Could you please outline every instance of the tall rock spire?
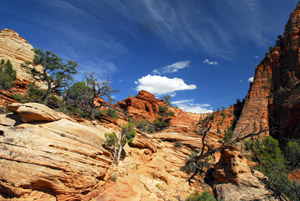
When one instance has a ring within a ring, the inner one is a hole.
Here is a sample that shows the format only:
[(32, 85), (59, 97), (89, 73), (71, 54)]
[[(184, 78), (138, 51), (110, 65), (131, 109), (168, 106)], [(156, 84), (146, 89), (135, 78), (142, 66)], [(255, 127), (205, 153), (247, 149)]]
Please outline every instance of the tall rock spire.
[[(300, 5), (298, 4), (296, 8), (291, 14), (287, 24), (286, 24), (283, 38), (279, 35), (274, 48), (270, 46), (270, 51), (255, 69), (255, 73), (254, 80), (249, 89), (241, 115), (236, 125), (234, 132), (235, 135), (244, 135), (260, 129), (269, 129), (271, 134), (281, 140), (287, 140), (297, 136), (300, 132), (299, 120), (300, 118), (300, 52), (299, 54), (300, 46)], [(264, 134), (268, 135), (269, 131)]]

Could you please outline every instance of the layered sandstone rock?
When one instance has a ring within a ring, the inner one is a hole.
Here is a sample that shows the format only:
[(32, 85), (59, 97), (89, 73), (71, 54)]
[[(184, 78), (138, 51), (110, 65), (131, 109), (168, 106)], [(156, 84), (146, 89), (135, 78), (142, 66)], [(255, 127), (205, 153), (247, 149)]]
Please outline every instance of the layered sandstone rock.
[(12, 103), (14, 104), (8, 105), (8, 110), (14, 113), (18, 114), (22, 122), (26, 123), (29, 122), (49, 122), (56, 121), (61, 119), (61, 115), (48, 107), (44, 105), (37, 103), (27, 103), (23, 104), (19, 103)]
[(213, 187), (218, 199), (223, 199), (227, 201), (252, 200), (276, 200), (272, 195), (270, 191), (266, 189), (262, 182), (260, 180), (264, 177), (261, 173), (257, 172), (252, 172), (246, 160), (240, 152), (234, 148), (230, 147), (222, 150), (221, 153), (221, 157), (218, 163), (215, 164), (213, 173), (212, 173), (214, 180)]
[[(8, 29), (5, 29), (0, 32), (0, 60), (2, 59), (6, 60), (10, 60), (13, 66), (17, 73), (17, 79), (22, 80), (27, 80), (31, 82), (34, 81), (31, 75), (26, 71), (22, 68), (20, 66), (23, 62), (28, 61), (32, 61), (34, 54), (33, 50), (33, 46), (28, 43), (25, 39), (19, 36), (19, 34), (12, 30)], [(42, 70), (42, 66), (36, 66), (37, 70)]]
[(158, 114), (159, 110), (158, 107), (159, 105), (163, 106), (165, 105), (164, 101), (160, 100), (157, 100), (154, 95), (146, 91), (143, 90), (139, 92), (139, 94), (135, 97), (130, 97), (118, 102), (119, 106), (123, 109), (131, 116), (136, 119), (146, 119), (152, 122), (159, 116)]
[[(53, 118), (52, 122), (44, 123), (22, 123), (19, 116), (11, 113), (4, 115), (0, 115), (0, 148), (1, 152), (0, 157), (0, 194), (5, 197), (0, 197), (1, 201), (5, 198), (14, 197), (25, 200), (54, 200), (90, 200), (92, 192), (100, 187), (101, 183), (109, 174), (112, 163), (112, 159), (110, 153), (101, 147), (101, 143), (104, 138), (104, 133), (111, 131), (101, 126), (85, 125), (65, 119)], [(17, 112), (21, 107), (16, 110)]]
[(280, 140), (284, 139), (288, 140), (299, 135), (300, 131), (299, 123), (300, 113), (300, 106), (299, 102), (300, 96), (300, 59), (299, 61), (300, 54), (299, 50), (300, 46), (300, 39), (299, 35), (300, 23), (300, 5), (297, 5), (297, 8), (291, 13), (290, 18), (285, 28), (283, 39), (279, 37), (274, 48), (270, 48), (270, 52), (266, 56), (256, 68), (255, 73), (254, 80), (248, 92), (245, 104), (235, 130), (234, 133), (237, 135), (244, 131), (245, 133), (249, 133), (259, 129), (271, 129), (272, 135), (277, 136)]
[[(156, 99), (154, 95), (149, 92), (143, 90), (138, 93), (137, 97), (130, 97), (118, 102), (120, 108), (126, 111), (129, 115), (135, 119), (146, 119), (152, 122), (159, 117), (159, 106), (165, 106), (165, 101)], [(177, 127), (186, 127), (195, 126), (198, 122), (201, 116), (200, 114), (190, 113), (182, 111), (181, 109), (170, 106), (168, 111), (173, 111), (175, 114), (175, 116), (170, 118), (169, 122), (170, 126)]]

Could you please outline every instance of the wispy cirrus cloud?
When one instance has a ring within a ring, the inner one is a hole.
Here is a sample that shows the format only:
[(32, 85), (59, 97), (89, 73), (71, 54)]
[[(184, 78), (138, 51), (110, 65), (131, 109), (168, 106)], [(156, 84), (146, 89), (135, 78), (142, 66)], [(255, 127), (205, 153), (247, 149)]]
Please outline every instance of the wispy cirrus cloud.
[(177, 72), (179, 70), (189, 67), (190, 61), (186, 60), (187, 61), (180, 61), (163, 67), (162, 68), (153, 70), (152, 74), (158, 74), (173, 73)]

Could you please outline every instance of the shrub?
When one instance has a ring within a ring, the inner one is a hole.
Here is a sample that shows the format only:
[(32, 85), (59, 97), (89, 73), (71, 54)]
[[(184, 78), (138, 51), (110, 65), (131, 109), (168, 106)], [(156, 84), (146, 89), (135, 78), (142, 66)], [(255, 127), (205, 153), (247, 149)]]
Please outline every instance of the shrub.
[(14, 93), (13, 96), (14, 99), (21, 102), (22, 103), (30, 102), (29, 101), (29, 99), (27, 95), (23, 95), (20, 93)]
[(174, 147), (178, 148), (182, 148), (183, 146), (182, 142), (180, 141), (176, 141), (174, 145)]
[(232, 142), (233, 132), (231, 128), (228, 128), (226, 132), (225, 131), (224, 141), (227, 143), (231, 143)]
[(111, 177), (110, 178), (111, 181), (116, 182), (117, 178), (117, 174), (116, 173), (112, 173)]
[(218, 201), (206, 191), (205, 191), (201, 194), (197, 191), (193, 193), (185, 200), (188, 201)]
[(153, 124), (155, 131), (159, 131), (163, 130), (169, 126), (169, 123), (168, 123), (161, 118), (159, 118), (153, 122)]
[(290, 165), (293, 169), (296, 168), (300, 168), (300, 147), (299, 140), (292, 140), (288, 142), (284, 150), (284, 155), (286, 159), (289, 163), (289, 167)]
[(14, 86), (14, 82), (16, 79), (16, 72), (13, 68), (12, 65), (8, 59), (6, 62), (2, 59), (0, 63), (0, 88), (6, 90), (7, 90), (13, 87)]
[(171, 101), (170, 103), (171, 99), (171, 96), (169, 95), (165, 95), (164, 97), (163, 95), (163, 100), (164, 100), (167, 106), (171, 105)]
[(144, 119), (139, 119), (141, 120), (137, 120), (133, 122), (135, 124), (136, 128), (144, 132), (148, 132), (150, 133), (152, 132), (149, 132), (150, 124), (150, 122), (149, 121)]
[[(267, 136), (262, 140), (256, 139), (245, 142), (246, 149), (251, 150), (253, 154), (252, 158), (255, 161), (259, 162), (259, 166), (255, 168), (260, 171), (269, 178), (268, 182), (275, 188), (277, 192), (284, 193), (290, 198), (294, 198), (293, 194), (289, 187), (291, 183), (287, 175), (287, 169), (285, 165), (286, 160), (280, 150), (278, 141), (271, 136)], [(292, 199), (290, 200), (296, 200)]]
[(160, 190), (162, 190), (162, 188), (161, 184), (156, 184), (155, 186)]
[(4, 114), (7, 113), (7, 109), (4, 107), (0, 107), (0, 114)]
[(113, 118), (114, 119), (115, 119), (119, 118), (119, 116), (116, 110), (115, 110), (111, 108), (109, 108), (107, 112), (107, 115)]

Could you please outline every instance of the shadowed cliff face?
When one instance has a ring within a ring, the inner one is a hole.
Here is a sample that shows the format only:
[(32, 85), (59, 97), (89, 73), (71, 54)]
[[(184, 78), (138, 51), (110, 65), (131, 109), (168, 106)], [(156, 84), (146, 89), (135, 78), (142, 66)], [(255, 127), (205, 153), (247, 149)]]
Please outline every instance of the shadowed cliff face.
[(256, 68), (254, 80), (248, 92), (245, 104), (234, 132), (236, 135), (242, 132), (249, 133), (256, 129), (259, 129), (260, 124), (264, 128), (270, 129), (271, 134), (277, 137), (282, 141), (297, 137), (299, 137), (300, 128), (299, 124), (300, 114), (300, 59), (299, 61), (300, 36), (299, 32), (300, 26), (300, 5), (297, 5), (296, 9), (291, 13), (290, 18), (285, 28), (284, 35), (283, 37), (279, 37), (274, 48), (270, 48), (269, 52)]

